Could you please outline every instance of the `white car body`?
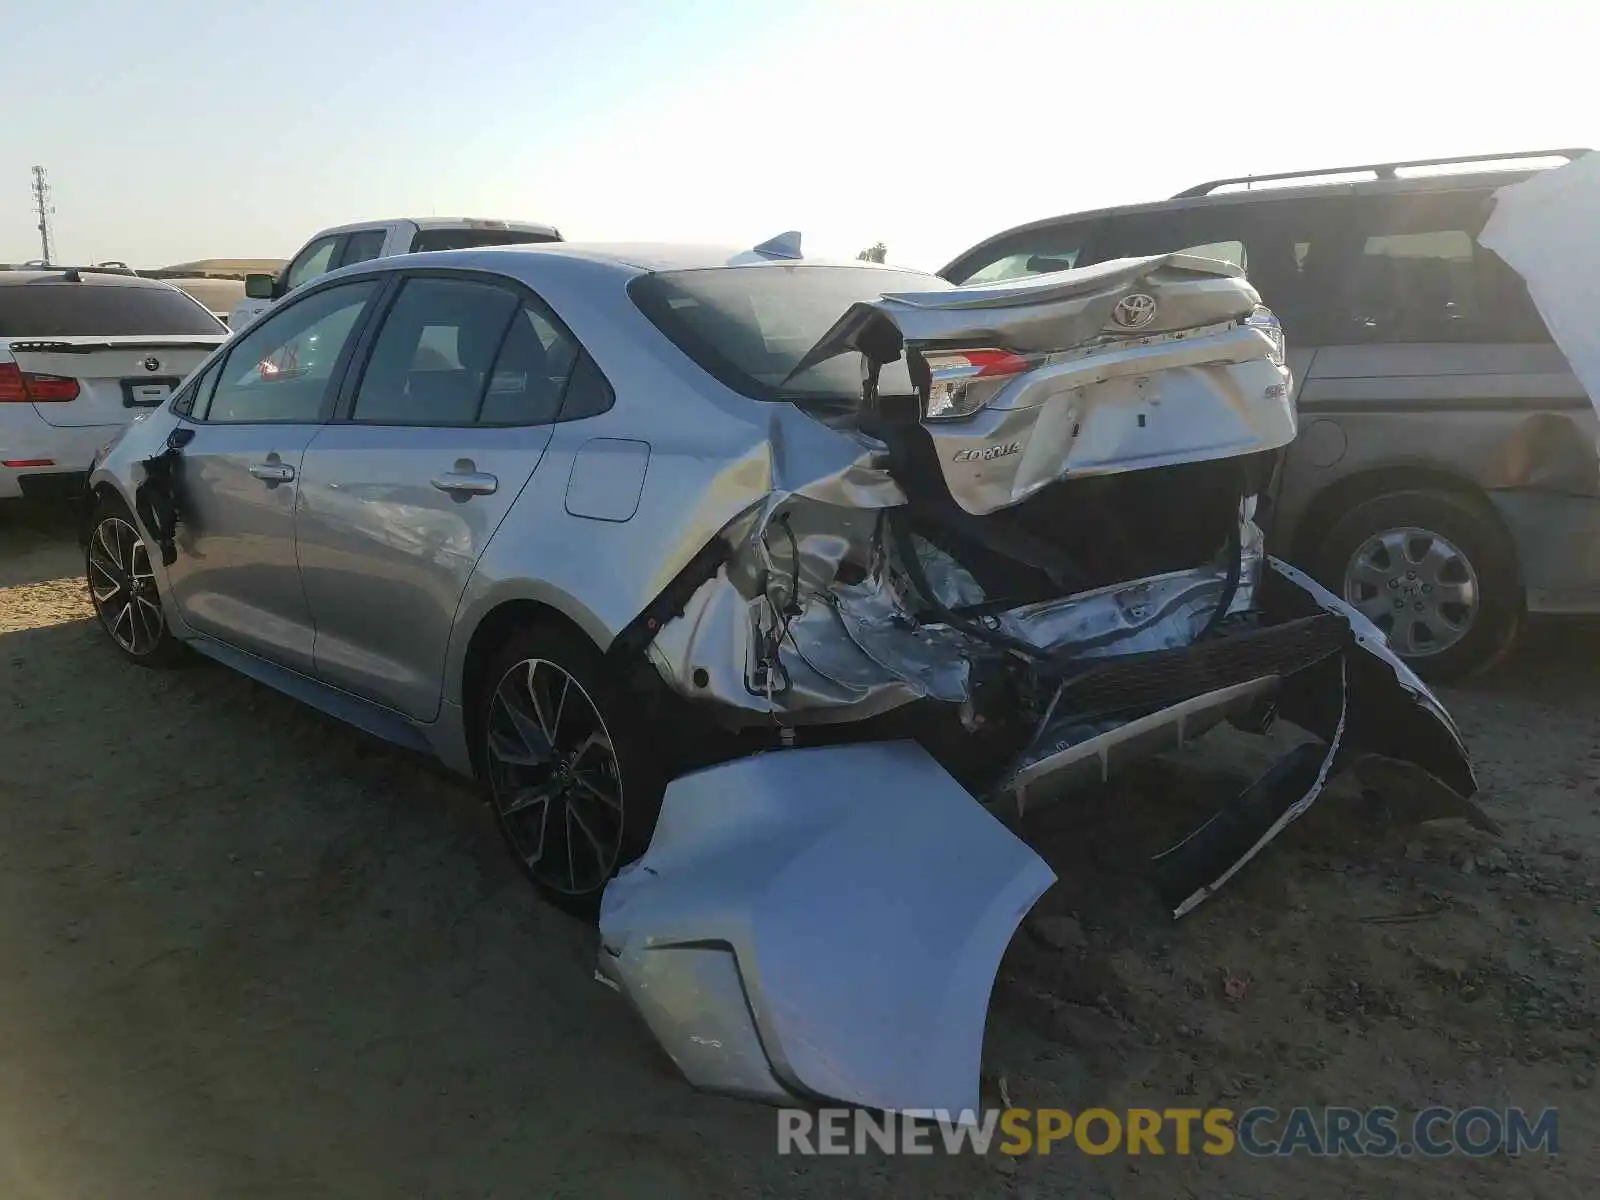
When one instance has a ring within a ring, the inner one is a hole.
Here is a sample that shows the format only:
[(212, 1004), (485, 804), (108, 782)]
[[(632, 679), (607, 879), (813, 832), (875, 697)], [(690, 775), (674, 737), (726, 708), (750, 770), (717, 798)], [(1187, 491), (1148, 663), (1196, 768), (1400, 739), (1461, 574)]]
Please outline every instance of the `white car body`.
[[(296, 252), (278, 278), (277, 295), (270, 299), (248, 297), (234, 306), (226, 321), (234, 333), (246, 328), (286, 294), (333, 269), (373, 259), (433, 249), (463, 249), (481, 245), (562, 240), (557, 228), (546, 224), (466, 217), (413, 217), (350, 223), (319, 231)], [(428, 245), (430, 239), (444, 244)]]
[[(160, 403), (228, 336), (225, 327), (195, 299), (166, 283), (129, 274), (57, 269), (0, 272), (0, 500), (29, 496), (64, 496), (80, 490), (94, 454), (141, 413)], [(128, 288), (147, 294), (136, 298), (125, 295)]]

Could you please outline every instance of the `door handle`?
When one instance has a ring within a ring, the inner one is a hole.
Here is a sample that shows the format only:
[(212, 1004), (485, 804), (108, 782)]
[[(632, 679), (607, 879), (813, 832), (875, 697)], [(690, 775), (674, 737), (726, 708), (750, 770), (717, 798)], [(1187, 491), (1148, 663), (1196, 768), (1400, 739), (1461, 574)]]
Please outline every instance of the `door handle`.
[(434, 488), (449, 493), (463, 496), (494, 494), (498, 488), (498, 478), (491, 474), (473, 471), (452, 471), (435, 476), (430, 482)]
[(254, 464), (248, 468), (250, 474), (257, 479), (270, 483), (280, 483), (293, 481), (296, 473), (293, 466), (279, 462), (270, 462)]

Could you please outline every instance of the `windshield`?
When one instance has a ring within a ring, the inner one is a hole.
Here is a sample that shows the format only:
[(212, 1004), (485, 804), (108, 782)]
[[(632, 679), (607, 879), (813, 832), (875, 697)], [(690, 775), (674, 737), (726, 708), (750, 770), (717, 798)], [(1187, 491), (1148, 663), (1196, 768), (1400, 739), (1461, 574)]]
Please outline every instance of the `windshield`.
[(127, 286), (99, 283), (74, 283), (51, 279), (0, 286), (0, 337), (126, 336), (131, 335), (215, 335), (226, 331), (202, 305), (181, 291), (165, 287)]
[[(639, 277), (629, 287), (636, 304), (659, 329), (703, 369), (739, 392), (762, 400), (826, 398), (860, 399), (862, 379), (859, 355), (840, 355), (789, 379), (788, 374), (854, 302), (877, 300), (884, 292), (944, 290), (952, 286), (931, 274), (869, 267), (765, 264), (759, 266), (673, 271)], [(885, 394), (909, 394), (911, 390), (902, 362), (885, 368), (879, 386)]]

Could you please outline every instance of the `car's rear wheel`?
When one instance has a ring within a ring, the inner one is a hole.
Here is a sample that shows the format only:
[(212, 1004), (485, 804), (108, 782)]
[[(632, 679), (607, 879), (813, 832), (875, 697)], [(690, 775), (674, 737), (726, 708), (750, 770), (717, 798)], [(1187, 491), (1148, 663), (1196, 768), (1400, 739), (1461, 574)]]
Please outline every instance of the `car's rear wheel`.
[(1411, 491), (1385, 494), (1360, 503), (1336, 522), (1323, 541), (1316, 571), (1323, 583), (1374, 622), (1388, 639), (1390, 648), (1423, 676), (1436, 682), (1458, 679), (1487, 667), (1503, 655), (1514, 639), (1524, 607), (1514, 548), (1507, 534), (1483, 504), (1445, 492)]
[(658, 818), (665, 778), (639, 704), (615, 676), (597, 650), (574, 630), (542, 625), (514, 635), (490, 663), (476, 709), (482, 771), (495, 814), (507, 844), (541, 893), (564, 909), (589, 918), (597, 912), (601, 891), (620, 867), (638, 857), (647, 846)]
[(180, 664), (184, 657), (182, 644), (173, 636), (166, 620), (155, 578), (149, 548), (127, 508), (114, 498), (101, 499), (93, 513), (85, 553), (85, 570), (90, 598), (102, 627), (125, 658), (146, 667), (165, 668)]

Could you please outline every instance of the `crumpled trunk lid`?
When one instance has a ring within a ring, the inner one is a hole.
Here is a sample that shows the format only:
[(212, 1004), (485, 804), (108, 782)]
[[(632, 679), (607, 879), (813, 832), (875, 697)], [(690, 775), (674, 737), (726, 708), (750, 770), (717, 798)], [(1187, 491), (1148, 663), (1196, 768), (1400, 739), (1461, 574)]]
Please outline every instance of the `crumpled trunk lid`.
[[(971, 516), (1012, 507), (1061, 480), (1241, 456), (1286, 446), (1297, 431), (1280, 334), (1249, 282), (1231, 264), (1176, 254), (1127, 259), (991, 285), (891, 294), (852, 306), (795, 368), (794, 375), (840, 353), (859, 351), (870, 364), (861, 427), (889, 442), (900, 455), (934, 467), (950, 499)], [(876, 395), (876, 370), (905, 355), (916, 401)]]

